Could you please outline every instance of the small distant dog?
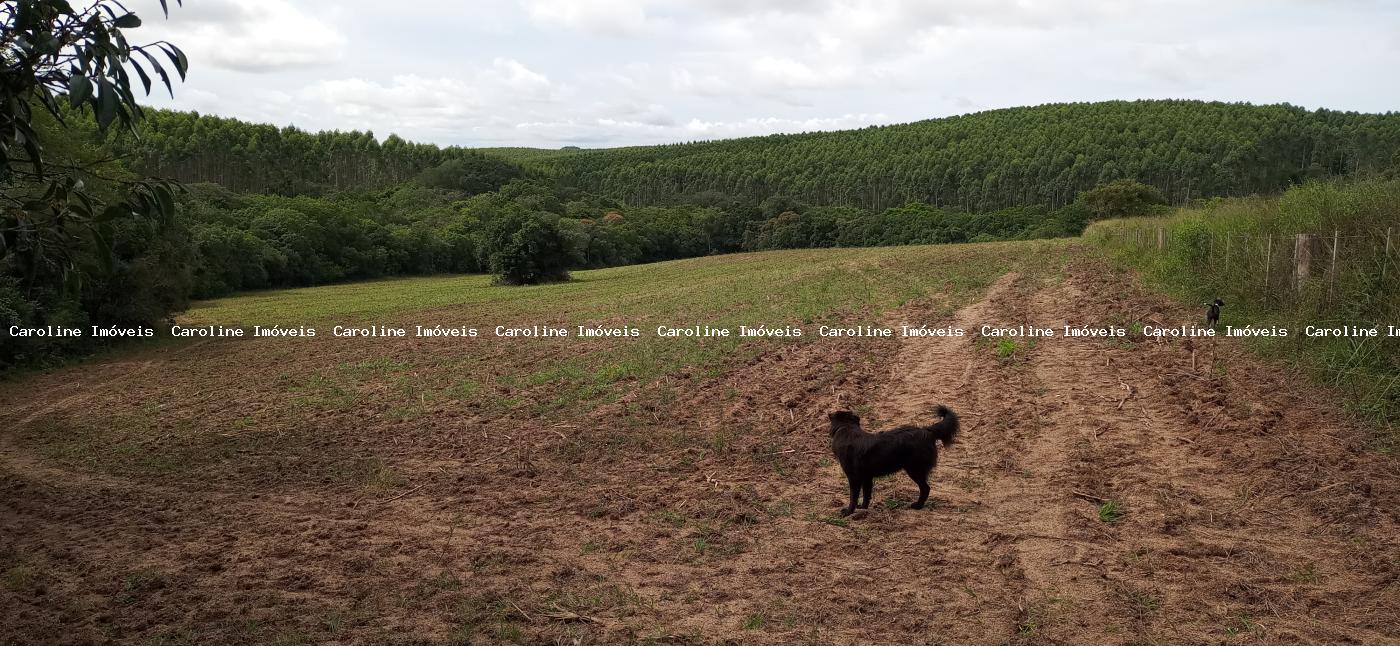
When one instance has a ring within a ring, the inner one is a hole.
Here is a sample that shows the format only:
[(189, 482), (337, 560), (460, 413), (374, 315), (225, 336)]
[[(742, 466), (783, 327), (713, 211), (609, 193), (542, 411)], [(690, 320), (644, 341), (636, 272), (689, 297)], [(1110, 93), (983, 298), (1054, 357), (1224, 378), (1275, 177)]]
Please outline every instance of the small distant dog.
[(931, 490), (927, 478), (936, 465), (938, 454), (936, 441), (942, 441), (945, 447), (952, 444), (960, 429), (957, 414), (941, 404), (936, 410), (943, 419), (930, 426), (903, 425), (884, 432), (868, 433), (861, 428), (859, 416), (850, 411), (838, 411), (829, 414), (832, 449), (848, 480), (850, 500), (848, 506), (842, 510), (841, 516), (850, 515), (857, 507), (858, 494), (863, 492), (862, 509), (869, 507), (874, 478), (894, 473), (902, 469), (919, 486), (920, 494), (918, 501), (910, 505), (914, 510), (923, 508)]
[(1226, 303), (1222, 300), (1218, 298), (1213, 301), (1205, 304), (1208, 308), (1206, 317), (1207, 325), (1211, 327), (1217, 326), (1219, 322), (1221, 308)]

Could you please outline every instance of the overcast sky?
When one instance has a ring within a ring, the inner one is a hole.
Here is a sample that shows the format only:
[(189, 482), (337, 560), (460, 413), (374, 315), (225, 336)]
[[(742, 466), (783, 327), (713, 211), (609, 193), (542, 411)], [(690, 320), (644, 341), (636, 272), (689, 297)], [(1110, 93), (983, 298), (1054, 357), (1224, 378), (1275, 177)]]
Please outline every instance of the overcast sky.
[(391, 133), (413, 140), (472, 146), (613, 146), (858, 127), (1049, 102), (1144, 98), (1197, 98), (1382, 112), (1400, 108), (1400, 0), (504, 0), (461, 2), (446, 0), (186, 0), (163, 21), (155, 0), (128, 2), (146, 21), (132, 40), (167, 37), (187, 51), (191, 75), (173, 99), (153, 95), (152, 104), (312, 129), (371, 129), (381, 139)]

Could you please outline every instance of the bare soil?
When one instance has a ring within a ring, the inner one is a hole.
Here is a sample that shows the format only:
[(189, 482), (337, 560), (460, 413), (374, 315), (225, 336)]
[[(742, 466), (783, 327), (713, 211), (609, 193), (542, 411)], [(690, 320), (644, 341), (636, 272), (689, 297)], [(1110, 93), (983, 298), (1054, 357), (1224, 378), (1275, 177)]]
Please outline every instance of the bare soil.
[[(430, 409), (425, 416), (393, 429), (354, 424), (345, 416), (294, 420), (197, 472), (89, 464), (63, 451), (64, 416), (98, 405), (135, 410), (162, 391), (258, 406), (218, 373), (235, 364), (255, 373), (286, 356), (249, 357), (216, 343), (66, 370), (0, 391), (0, 643), (493, 643), (993, 644), (1400, 643), (1400, 472), (1393, 457), (1372, 451), (1369, 430), (1348, 422), (1332, 394), (1226, 340), (1065, 339), (1058, 326), (1139, 321), (1178, 325), (1196, 318), (1082, 253), (1057, 276), (1005, 275), (979, 301), (942, 317), (937, 303), (911, 303), (885, 321), (964, 326), (967, 337), (820, 341), (782, 346), (726, 374), (662, 398), (645, 390), (563, 424), (503, 413)], [(870, 511), (840, 520), (846, 485), (828, 453), (825, 413), (841, 406), (857, 409), (872, 427), (926, 419), (940, 402), (963, 414), (962, 441), (941, 455), (929, 509), (908, 510), (917, 489), (902, 476), (879, 480)], [(200, 458), (190, 450), (224, 451), (215, 439), (189, 439), (176, 424), (132, 451), (132, 464)], [(981, 324), (1055, 326), (1056, 337), (1008, 345), (975, 334)]]

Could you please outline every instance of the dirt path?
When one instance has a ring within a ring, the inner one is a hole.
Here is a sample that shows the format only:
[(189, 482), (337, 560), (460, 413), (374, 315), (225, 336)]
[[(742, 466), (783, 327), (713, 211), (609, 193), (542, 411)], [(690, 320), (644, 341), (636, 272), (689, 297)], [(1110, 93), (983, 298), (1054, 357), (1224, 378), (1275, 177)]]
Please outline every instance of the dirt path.
[[(339, 420), (306, 422), (335, 441), (363, 447), (362, 488), (264, 486), (267, 469), (297, 470), (338, 445), (268, 445), (269, 457), (218, 477), (183, 480), (88, 468), (81, 458), (39, 452), (33, 434), (141, 378), (146, 393), (163, 386), (149, 364), (106, 364), (89, 371), (90, 387), (49, 404), (4, 404), (12, 422), (0, 436), (0, 643), (377, 643), (408, 637), (426, 643), (753, 643), (890, 644), (1400, 643), (1400, 477), (1393, 459), (1368, 450), (1365, 430), (1344, 423), (1321, 391), (1221, 340), (1066, 339), (1062, 325), (1106, 325), (1127, 312), (1167, 323), (1191, 317), (1083, 256), (1054, 277), (1005, 275), (978, 300), (945, 317), (911, 306), (884, 322), (962, 328), (967, 336), (796, 344), (768, 353), (668, 405), (628, 399), (568, 424), (537, 427), (531, 420), (460, 418), (440, 444), (413, 443), (373, 427), (341, 429)], [(963, 414), (961, 441), (941, 455), (929, 509), (908, 510), (917, 490), (903, 475), (878, 481), (870, 511), (850, 520), (834, 516), (846, 494), (839, 468), (830, 459), (823, 417), (835, 407), (856, 407), (874, 428), (928, 418), (938, 403)], [(1031, 341), (979, 336), (982, 325), (1053, 327), (1057, 336)], [(646, 405), (654, 424), (615, 425), (617, 409)]]
[[(947, 501), (935, 513), (960, 510), (954, 518), (938, 518), (935, 530), (976, 533), (978, 550), (958, 557), (967, 570), (994, 566), (1004, 577), (993, 589), (1011, 598), (953, 604), (957, 612), (993, 617), (1000, 630), (981, 635), (950, 633), (971, 643), (1139, 643), (1162, 639), (1190, 643), (1238, 639), (1384, 642), (1398, 638), (1396, 621), (1357, 621), (1358, 608), (1396, 607), (1394, 518), (1375, 512), (1362, 523), (1338, 527), (1335, 519), (1301, 510), (1296, 499), (1349, 485), (1346, 473), (1333, 473), (1323, 490), (1272, 493), (1258, 474), (1269, 466), (1218, 459), (1218, 447), (1229, 447), (1241, 425), (1281, 421), (1280, 401), (1235, 401), (1230, 382), (1254, 382), (1261, 367), (1242, 355), (1232, 357), (1240, 371), (1233, 380), (1213, 380), (1206, 356), (1217, 351), (1207, 343), (1195, 343), (1198, 366), (1193, 370), (1191, 351), (1176, 344), (1120, 339), (1089, 341), (1062, 337), (1064, 325), (1102, 325), (1108, 312), (1083, 307), (1092, 272), (1073, 270), (1064, 282), (1035, 281), (1010, 274), (996, 283), (983, 300), (956, 313), (952, 323), (970, 331), (983, 325), (1050, 327), (1057, 335), (1030, 343), (1018, 338), (1016, 351), (999, 359), (992, 339), (965, 338), (948, 344), (906, 340), (891, 371), (890, 395), (873, 408), (885, 420), (921, 419), (938, 402), (965, 412), (965, 442), (944, 454), (934, 495)], [(1295, 455), (1305, 450), (1290, 433), (1348, 434), (1346, 427), (1309, 428), (1303, 416), (1300, 424), (1273, 424), (1271, 444)], [(876, 487), (887, 495), (909, 485), (897, 478)]]
[[(964, 442), (945, 453), (937, 478), (948, 509), (962, 510), (957, 531), (976, 534), (975, 550), (962, 556), (964, 565), (998, 572), (1000, 598), (971, 597), (962, 611), (988, 617), (988, 632), (957, 635), (968, 642), (997, 643), (1018, 640), (1042, 640), (1049, 632), (1049, 623), (1059, 618), (1104, 616), (1109, 605), (1089, 566), (1093, 534), (1077, 530), (1079, 503), (1066, 490), (1072, 468), (1065, 418), (1074, 412), (1064, 410), (1063, 393), (1048, 390), (1037, 360), (1027, 359), (1051, 343), (1009, 337), (1016, 349), (998, 352), (999, 337), (979, 337), (982, 326), (1005, 329), (1044, 324), (1025, 304), (1034, 287), (1022, 276), (1009, 274), (997, 281), (982, 300), (956, 312), (951, 324), (968, 332), (966, 337), (950, 340), (907, 339), (892, 372), (895, 384), (879, 408), (890, 420), (920, 419), (938, 402), (964, 412)], [(1101, 638), (1076, 619), (1072, 636)], [(935, 531), (950, 531), (941, 518)], [(1061, 610), (1073, 606), (1072, 616)]]

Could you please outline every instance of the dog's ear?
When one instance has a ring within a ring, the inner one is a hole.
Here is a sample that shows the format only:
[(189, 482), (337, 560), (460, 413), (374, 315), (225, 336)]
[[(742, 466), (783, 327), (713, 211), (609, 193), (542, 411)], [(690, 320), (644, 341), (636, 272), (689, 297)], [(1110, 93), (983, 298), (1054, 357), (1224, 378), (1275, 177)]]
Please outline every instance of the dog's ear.
[(851, 411), (841, 410), (829, 414), (829, 420), (834, 423), (859, 424), (860, 420), (860, 417)]

